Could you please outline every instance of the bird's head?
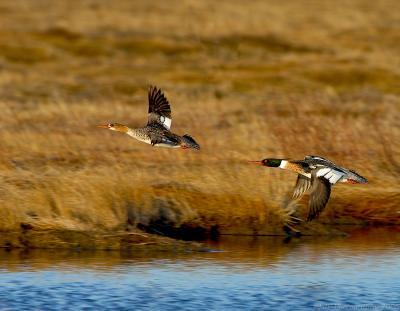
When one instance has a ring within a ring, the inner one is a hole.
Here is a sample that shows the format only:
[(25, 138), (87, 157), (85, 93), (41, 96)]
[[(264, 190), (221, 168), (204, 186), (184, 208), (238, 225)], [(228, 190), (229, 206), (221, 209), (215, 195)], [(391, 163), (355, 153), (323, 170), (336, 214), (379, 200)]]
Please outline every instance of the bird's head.
[(260, 165), (270, 167), (279, 167), (282, 161), (282, 159), (268, 158), (267, 158), (260, 161), (249, 161), (249, 163), (257, 164)]
[(116, 123), (108, 123), (110, 124), (101, 125), (97, 125), (98, 128), (103, 128), (115, 131), (124, 132), (122, 133), (127, 133), (129, 129), (128, 127), (122, 124)]

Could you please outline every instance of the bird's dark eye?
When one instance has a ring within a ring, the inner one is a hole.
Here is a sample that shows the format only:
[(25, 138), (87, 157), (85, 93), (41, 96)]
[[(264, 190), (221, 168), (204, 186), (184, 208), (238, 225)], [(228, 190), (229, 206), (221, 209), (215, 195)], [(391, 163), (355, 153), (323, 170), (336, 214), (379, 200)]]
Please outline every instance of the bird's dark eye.
[(109, 127), (114, 127), (114, 124), (111, 124), (110, 122)]

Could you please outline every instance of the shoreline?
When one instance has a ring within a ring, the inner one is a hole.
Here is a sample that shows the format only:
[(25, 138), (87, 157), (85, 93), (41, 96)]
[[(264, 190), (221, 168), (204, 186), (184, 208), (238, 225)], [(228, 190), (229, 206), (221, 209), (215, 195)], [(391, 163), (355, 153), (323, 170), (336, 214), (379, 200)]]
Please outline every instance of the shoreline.
[[(240, 233), (238, 232), (222, 233), (217, 237), (209, 238), (199, 237), (199, 240), (184, 240), (143, 232), (138, 230), (132, 231), (85, 231), (54, 229), (56, 230), (48, 229), (49, 230), (5, 231), (1, 232), (0, 239), (0, 248), (5, 250), (24, 249), (28, 250), (33, 249), (66, 249), (80, 251), (86, 250), (103, 251), (132, 251), (136, 252), (145, 251), (174, 252), (206, 252), (211, 250), (204, 244), (207, 241), (217, 241), (221, 238), (232, 236), (259, 237), (290, 237), (282, 231), (282, 233), (266, 233), (251, 234), (244, 232)], [(308, 237), (330, 237), (347, 236), (360, 229), (381, 228), (400, 228), (400, 225), (387, 224), (385, 225), (368, 225), (350, 224), (348, 225), (323, 225), (324, 230), (318, 229), (301, 231), (301, 235), (295, 238)]]

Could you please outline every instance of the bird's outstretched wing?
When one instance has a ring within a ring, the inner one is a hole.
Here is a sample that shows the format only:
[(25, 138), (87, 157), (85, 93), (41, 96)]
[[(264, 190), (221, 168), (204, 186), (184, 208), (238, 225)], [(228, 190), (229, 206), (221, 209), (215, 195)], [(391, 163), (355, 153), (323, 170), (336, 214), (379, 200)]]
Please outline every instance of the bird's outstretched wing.
[(293, 194), (292, 198), (294, 199), (298, 199), (300, 197), (310, 188), (311, 184), (311, 179), (303, 175), (299, 174), (298, 175), (297, 181), (296, 183)]
[(309, 213), (306, 221), (310, 221), (318, 216), (325, 207), (329, 199), (331, 191), (331, 184), (329, 180), (322, 176), (318, 177), (316, 171), (313, 171), (311, 177), (311, 182), (312, 186), (310, 195), (309, 204)]
[(304, 160), (310, 167), (310, 168), (314, 168), (326, 166), (327, 167), (336, 167), (335, 163), (334, 163), (331, 161), (320, 156), (309, 155), (305, 157)]
[(171, 117), (171, 111), (170, 106), (168, 101), (164, 95), (161, 90), (156, 87), (151, 86), (149, 89), (148, 96), (149, 107), (148, 111), (149, 115), (148, 116), (148, 125), (154, 123), (158, 123), (168, 130), (170, 130), (172, 120)]

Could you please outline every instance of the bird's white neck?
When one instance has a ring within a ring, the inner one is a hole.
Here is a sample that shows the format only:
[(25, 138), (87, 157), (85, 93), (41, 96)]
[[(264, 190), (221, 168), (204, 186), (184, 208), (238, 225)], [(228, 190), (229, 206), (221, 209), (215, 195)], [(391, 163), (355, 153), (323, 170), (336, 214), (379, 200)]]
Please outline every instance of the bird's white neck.
[(279, 168), (285, 169), (288, 162), (289, 161), (283, 160), (282, 160), (279, 166)]
[(136, 138), (137, 136), (136, 130), (131, 128), (129, 128), (126, 134), (127, 134), (132, 137)]

